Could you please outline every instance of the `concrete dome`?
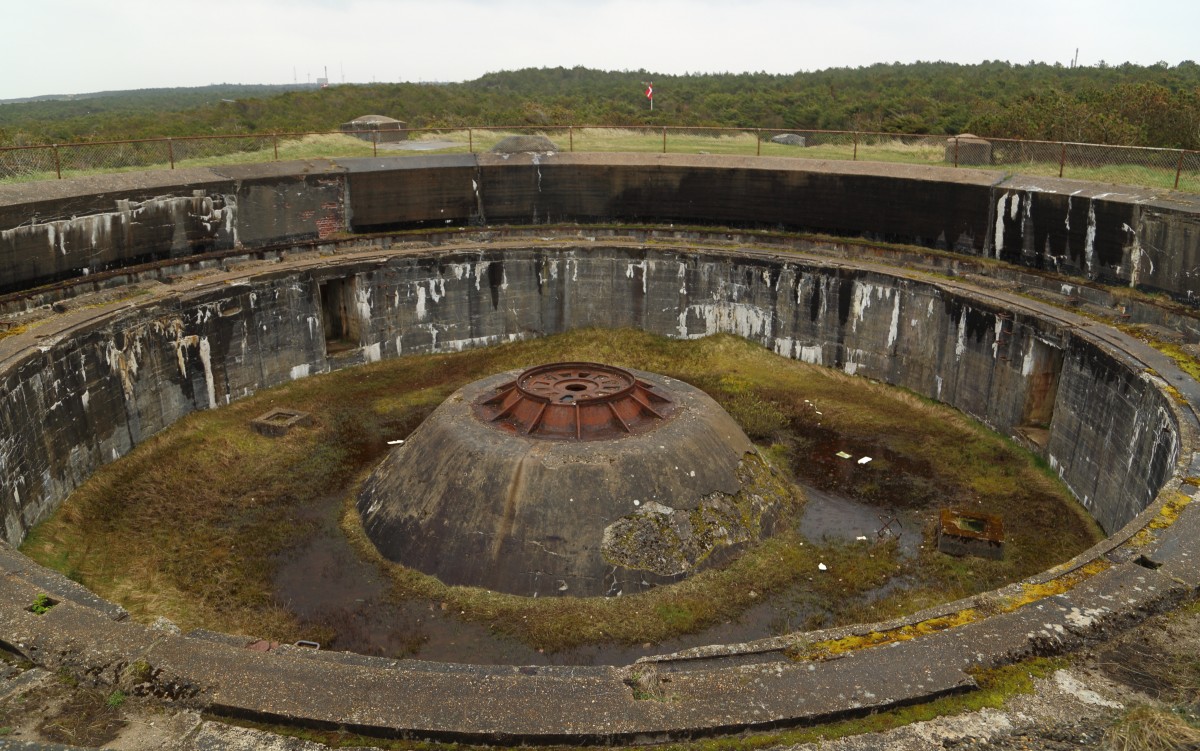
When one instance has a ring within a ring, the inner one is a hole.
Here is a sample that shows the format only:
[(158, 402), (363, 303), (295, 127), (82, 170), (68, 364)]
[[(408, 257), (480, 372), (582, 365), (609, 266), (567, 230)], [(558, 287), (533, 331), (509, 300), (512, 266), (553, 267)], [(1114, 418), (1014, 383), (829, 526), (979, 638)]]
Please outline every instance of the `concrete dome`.
[[(700, 390), (666, 376), (607, 368), (634, 379), (643, 388), (641, 416), (631, 415), (629, 404), (607, 407), (603, 393), (619, 390), (601, 377), (599, 387), (583, 386), (595, 373), (579, 363), (567, 363), (574, 368), (556, 390), (545, 387), (546, 367), (500, 374), (472, 383), (455, 392), (381, 462), (360, 491), (357, 506), (367, 534), (384, 556), (453, 584), (473, 585), (516, 594), (593, 596), (627, 593), (674, 580), (770, 533), (777, 515), (791, 503), (793, 489), (765, 464), (741, 429), (719, 405)], [(523, 382), (534, 400), (543, 395), (544, 405), (521, 403), (515, 394)], [(577, 398), (580, 404), (551, 417), (550, 412)], [(570, 423), (572, 408), (583, 424), (582, 429)], [(590, 400), (594, 416), (585, 415)]]

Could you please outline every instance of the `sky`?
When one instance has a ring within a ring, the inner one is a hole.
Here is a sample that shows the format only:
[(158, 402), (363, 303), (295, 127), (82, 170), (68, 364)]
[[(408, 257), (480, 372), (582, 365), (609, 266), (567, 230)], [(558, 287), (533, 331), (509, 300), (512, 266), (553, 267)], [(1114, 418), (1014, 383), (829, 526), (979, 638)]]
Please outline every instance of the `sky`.
[(1178, 62), (1200, 58), (1200, 3), (1195, 0), (1097, 0), (911, 1), (855, 0), (445, 0), (187, 0), (0, 0), (0, 99), (109, 90), (206, 85), (216, 83), (306, 83), (326, 74), (333, 83), (464, 81), (495, 71), (534, 67), (580, 66), (608, 70), (645, 70), (666, 74), (760, 71), (786, 73), (879, 63), (939, 60), (971, 64), (989, 60), (1070, 64), (1078, 49), (1079, 65)]

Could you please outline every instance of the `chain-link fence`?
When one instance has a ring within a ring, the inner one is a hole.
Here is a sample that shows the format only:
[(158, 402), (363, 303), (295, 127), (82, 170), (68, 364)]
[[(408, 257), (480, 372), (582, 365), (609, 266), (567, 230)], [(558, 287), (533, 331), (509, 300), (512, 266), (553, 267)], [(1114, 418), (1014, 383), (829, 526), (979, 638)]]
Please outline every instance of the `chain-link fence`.
[(482, 152), (511, 135), (540, 135), (549, 138), (557, 150), (589, 152), (642, 152), (760, 156), (905, 163), (984, 169), (1200, 193), (1200, 151), (955, 136), (838, 131), (632, 126), (518, 126), (309, 133), (202, 136), (0, 148), (0, 182), (52, 179), (112, 171), (193, 167), (264, 161), (365, 156)]

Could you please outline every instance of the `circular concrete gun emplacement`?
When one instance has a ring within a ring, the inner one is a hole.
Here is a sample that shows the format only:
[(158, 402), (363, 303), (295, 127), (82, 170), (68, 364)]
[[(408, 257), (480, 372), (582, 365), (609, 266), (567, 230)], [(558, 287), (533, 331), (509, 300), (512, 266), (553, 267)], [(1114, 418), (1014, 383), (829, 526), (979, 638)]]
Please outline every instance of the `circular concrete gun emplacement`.
[[(588, 327), (631, 327), (680, 339), (734, 333), (785, 356), (896, 385), (962, 410), (1043, 457), (1110, 537), (1081, 555), (1027, 580), (892, 621), (651, 655), (624, 666), (471, 665), (388, 659), (283, 646), (262, 653), (248, 649), (257, 637), (175, 631), (135, 622), (120, 608), (7, 547), (0, 551), (0, 641), (36, 665), (116, 686), (134, 665), (148, 694), (220, 714), (381, 735), (489, 742), (636, 742), (819, 722), (972, 689), (971, 669), (1074, 648), (1193, 595), (1200, 580), (1195, 411), (1200, 389), (1170, 358), (1102, 320), (1154, 326), (1194, 342), (1200, 327), (1187, 301), (1200, 281), (1182, 273), (1200, 257), (1195, 198), (972, 170), (668, 155), (557, 154), (385, 158), (190, 170), (0, 187), (0, 282), (6, 335), (0, 342), (0, 495), (8, 544), (17, 545), (87, 477), (193, 411), (222, 407), (271, 386), (402, 354), (453, 352)], [(674, 415), (619, 438), (561, 443), (571, 450), (656, 436), (684, 423), (686, 398), (670, 384)], [(505, 403), (463, 399), (456, 420), (496, 439), (517, 438), (524, 427), (487, 424), (473, 410)], [(500, 377), (477, 397), (494, 401), (515, 374)], [(626, 496), (625, 517), (648, 505), (666, 501)], [(42, 593), (58, 603), (42, 613), (29, 609)], [(1163, 293), (1158, 299), (1129, 292), (1130, 286)]]

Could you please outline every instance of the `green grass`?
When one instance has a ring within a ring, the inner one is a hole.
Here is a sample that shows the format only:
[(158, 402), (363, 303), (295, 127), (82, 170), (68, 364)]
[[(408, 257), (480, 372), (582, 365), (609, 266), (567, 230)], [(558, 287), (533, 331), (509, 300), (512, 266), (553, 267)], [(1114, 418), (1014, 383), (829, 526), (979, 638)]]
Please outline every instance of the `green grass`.
[[(812, 160), (850, 160), (946, 166), (944, 136), (927, 137), (861, 135), (856, 147), (853, 134), (820, 134), (809, 137), (821, 140), (806, 148), (770, 143), (768, 132), (763, 132), (761, 143), (757, 131), (666, 129), (665, 152), (670, 153), (785, 157)], [(548, 136), (562, 151), (664, 153), (663, 130), (605, 127), (553, 128), (489, 129), (413, 132), (412, 140), (453, 141), (455, 146), (426, 151), (379, 148), (378, 155), (387, 157), (487, 151), (507, 135), (538, 133)], [(176, 141), (176, 168), (215, 166), (273, 161), (277, 155), (269, 137), (243, 137), (262, 146), (240, 151), (186, 157), (186, 151), (228, 151), (229, 145), (220, 140)], [(374, 155), (372, 144), (349, 135), (330, 133), (278, 141), (279, 161), (348, 157), (368, 157)], [(1174, 168), (1131, 165), (1101, 165), (1085, 167), (1067, 165), (1062, 177), (1088, 181), (1172, 189), (1176, 180)], [(94, 149), (104, 159), (103, 151), (119, 147), (103, 146), (60, 147), (64, 177), (170, 168), (164, 144), (160, 161), (148, 164), (142, 160), (132, 166), (75, 168)], [(1016, 161), (980, 166), (976, 168), (1027, 175), (1059, 176), (1058, 162)], [(1200, 171), (1184, 171), (1178, 189), (1187, 192), (1200, 192)], [(53, 170), (44, 169), (0, 181), (15, 182), (56, 179)]]
[[(447, 603), (464, 618), (549, 651), (595, 642), (653, 643), (736, 617), (747, 608), (799, 584), (818, 611), (800, 626), (818, 627), (885, 618), (998, 586), (1048, 568), (1089, 547), (1100, 535), (1098, 528), (1030, 456), (957, 412), (900, 390), (775, 356), (764, 348), (725, 334), (696, 341), (674, 341), (630, 330), (589, 330), (450, 355), (412, 356), (309, 378), (254, 395), (222, 409), (194, 413), (98, 472), (29, 537), (22, 549), (35, 560), (67, 573), (145, 621), (162, 614), (186, 629), (200, 627), (289, 641), (314, 635), (272, 596), (273, 573), (281, 555), (303, 544), (317, 529), (310, 509), (342, 506), (344, 529), (362, 555), (393, 577), (395, 597)], [(490, 374), (558, 360), (592, 360), (657, 372), (691, 382), (714, 396), (779, 463), (801, 468), (809, 451), (826, 451), (810, 437), (830, 433), (837, 444), (877, 456), (876, 462), (852, 468), (843, 491), (857, 498), (918, 508), (930, 519), (940, 505), (956, 505), (1003, 515), (1010, 536), (1005, 561), (946, 558), (927, 544), (915, 560), (899, 559), (894, 543), (846, 544), (806, 541), (787, 529), (720, 569), (708, 569), (673, 586), (619, 598), (527, 598), (441, 584), (439, 580), (384, 561), (365, 540), (352, 505), (353, 488), (387, 450), (386, 440), (404, 437), (456, 387)], [(312, 412), (317, 424), (274, 440), (254, 434), (247, 422), (275, 405)], [(899, 574), (915, 583), (880, 600), (860, 596)], [(810, 577), (822, 561), (833, 574)]]

